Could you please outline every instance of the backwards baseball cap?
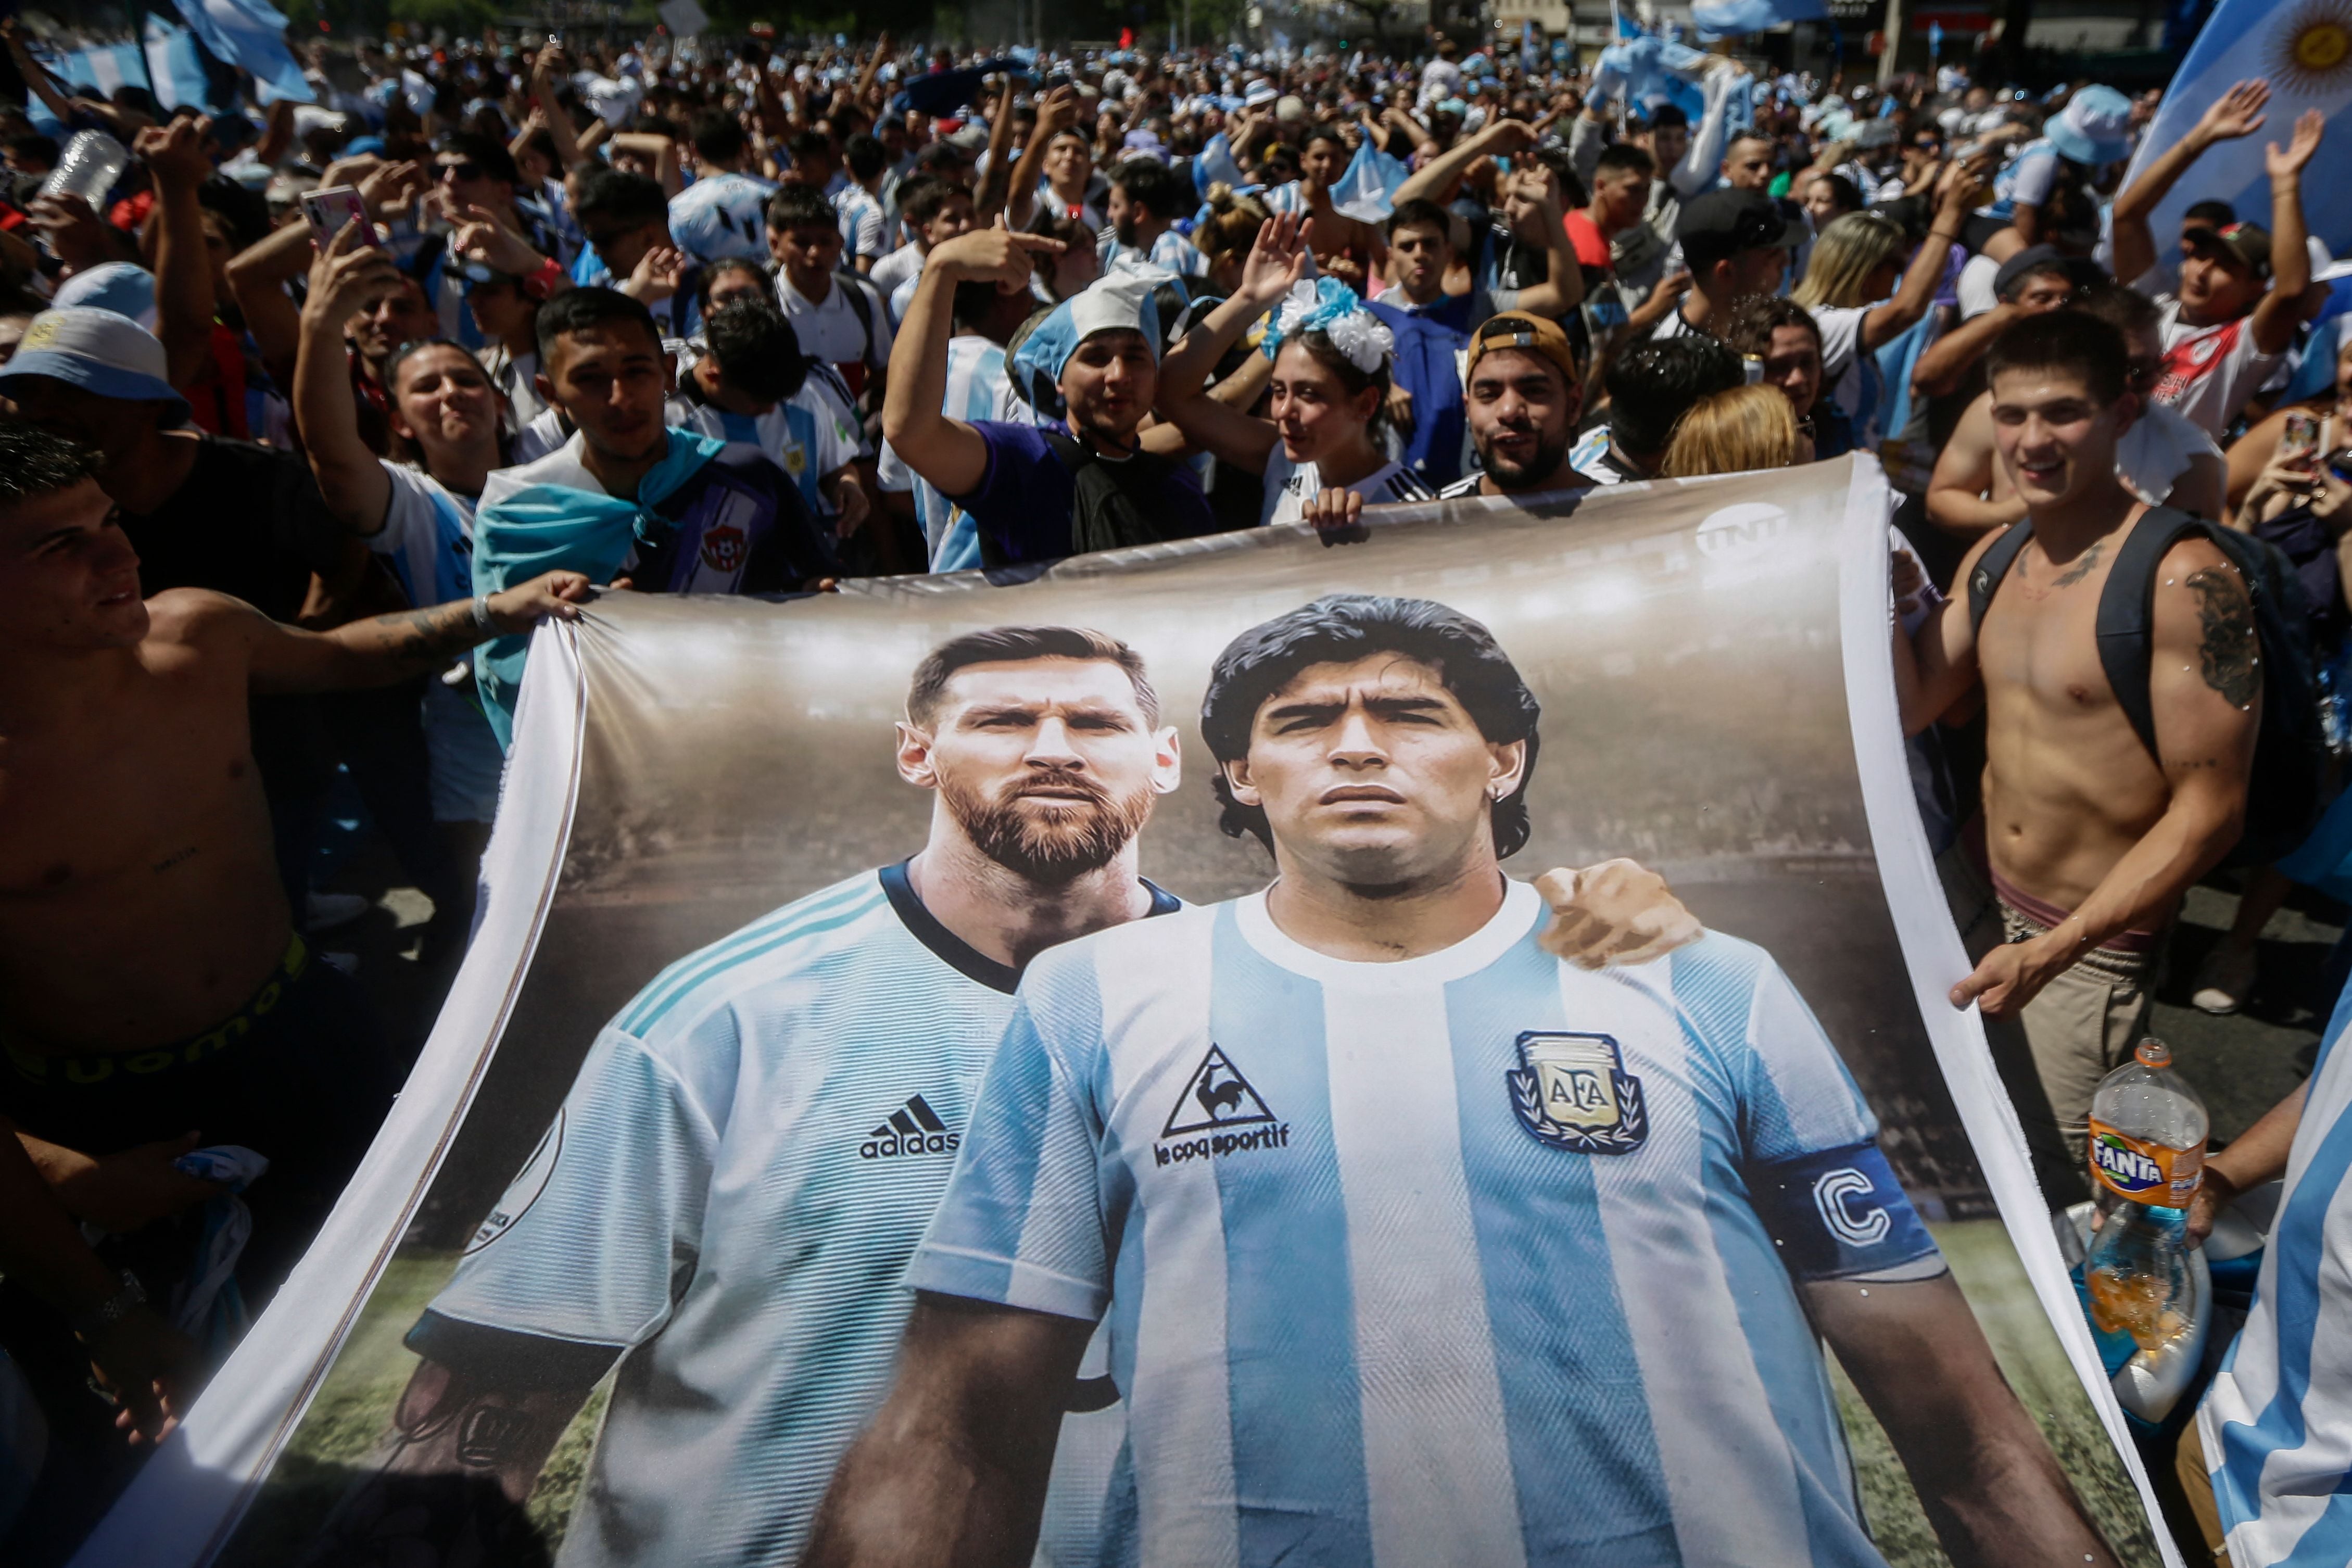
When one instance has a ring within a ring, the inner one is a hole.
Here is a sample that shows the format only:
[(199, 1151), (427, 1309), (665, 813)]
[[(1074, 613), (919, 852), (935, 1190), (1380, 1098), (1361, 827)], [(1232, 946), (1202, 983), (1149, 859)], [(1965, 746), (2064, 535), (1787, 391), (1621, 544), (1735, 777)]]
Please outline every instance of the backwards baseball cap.
[(2257, 279), (2268, 281), (2272, 275), (2271, 237), (2267, 230), (2252, 223), (2238, 222), (2216, 229), (2190, 228), (2184, 233), (2182, 244), (2189, 251), (2230, 258), (2248, 268)]
[(1498, 351), (1522, 351), (1548, 360), (1559, 368), (1571, 388), (1580, 384), (1580, 374), (1570, 340), (1557, 322), (1528, 311), (1501, 311), (1488, 318), (1472, 335), (1463, 375), (1465, 383), (1486, 354)]
[(16, 354), (0, 370), (0, 392), (22, 378), (39, 376), (57, 380), (99, 396), (127, 401), (163, 400), (184, 418), (189, 410), (184, 399), (169, 384), (165, 350), (154, 335), (115, 310), (92, 306), (56, 308), (39, 313), (28, 324)]
[(1702, 194), (1683, 205), (1675, 225), (1675, 238), (1681, 244), (1686, 260), (1696, 271), (1750, 250), (1769, 247), (1795, 248), (1801, 241), (1773, 199), (1760, 192), (1725, 187)]
[(2058, 115), (2043, 123), (2042, 134), (2062, 156), (2092, 168), (2123, 161), (2131, 152), (2130, 127), (2131, 103), (2125, 94), (2111, 87), (2093, 84), (2073, 96)]
[(2022, 248), (2000, 265), (1994, 278), (1993, 289), (1996, 299), (2008, 300), (2013, 289), (2030, 273), (2050, 270), (2071, 272), (2065, 266), (2065, 257), (2053, 245), (2038, 244)]

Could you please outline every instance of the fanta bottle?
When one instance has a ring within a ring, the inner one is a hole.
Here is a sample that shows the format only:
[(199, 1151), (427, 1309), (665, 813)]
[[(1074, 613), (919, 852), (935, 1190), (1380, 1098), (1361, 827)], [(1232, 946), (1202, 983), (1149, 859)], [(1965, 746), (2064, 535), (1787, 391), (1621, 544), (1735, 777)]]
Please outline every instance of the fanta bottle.
[(2168, 1047), (2152, 1037), (2142, 1040), (2132, 1059), (2105, 1077), (2095, 1094), (2089, 1119), (2089, 1166), (2107, 1214), (2090, 1247), (2084, 1272), (2094, 1320), (2104, 1331), (2128, 1333), (2144, 1351), (2156, 1349), (2189, 1328), (2191, 1281), (2186, 1253), (2186, 1213), (2200, 1183), (2210, 1121), (2201, 1096), (2173, 1068)]

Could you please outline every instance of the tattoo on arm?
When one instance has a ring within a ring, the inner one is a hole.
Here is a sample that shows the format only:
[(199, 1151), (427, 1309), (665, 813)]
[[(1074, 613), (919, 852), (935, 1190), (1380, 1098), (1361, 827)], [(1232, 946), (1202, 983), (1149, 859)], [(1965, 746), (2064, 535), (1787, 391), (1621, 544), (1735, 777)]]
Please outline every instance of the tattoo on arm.
[(474, 616), (472, 601), (465, 600), (429, 608), (375, 616), (348, 628), (351, 633), (364, 634), (365, 640), (358, 643), (361, 651), (386, 656), (398, 660), (428, 665), (448, 661), (484, 640)]
[(2201, 676), (2206, 684), (2236, 708), (2248, 709), (2261, 688), (2258, 639), (2250, 598), (2234, 570), (2208, 566), (2189, 574), (2185, 584), (2197, 596), (2201, 632), (2200, 652)]

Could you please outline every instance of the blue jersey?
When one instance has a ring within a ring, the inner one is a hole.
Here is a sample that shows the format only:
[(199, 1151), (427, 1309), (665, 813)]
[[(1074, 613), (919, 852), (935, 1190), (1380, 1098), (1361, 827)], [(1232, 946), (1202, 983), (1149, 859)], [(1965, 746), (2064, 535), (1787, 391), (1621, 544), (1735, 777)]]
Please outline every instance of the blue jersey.
[(950, 1171), (971, 1097), (1012, 1007), (1014, 972), (968, 947), (927, 912), (898, 866), (863, 874), (796, 901), (667, 968), (600, 1032), (548, 1136), (476, 1234), (456, 1272), (408, 1339), (421, 1354), (460, 1367), (485, 1352), (586, 1382), (619, 1360), (616, 1384), (562, 1547), (562, 1564), (788, 1564), (797, 1561), (834, 1466), (882, 1401), (910, 1301), (898, 1281)]
[(1540, 949), (1541, 897), (1516, 882), (1493, 921), (1454, 947), (1404, 963), (1348, 963), (1306, 950), (1275, 927), (1261, 895), (1080, 940), (1034, 963), (968, 1129), (955, 1174), (908, 1275), (916, 1288), (1108, 1323), (1110, 1368), (1129, 1411), (1104, 1561), (1122, 1563), (1595, 1564), (1880, 1564), (1859, 1518), (1834, 1401), (1796, 1279), (1910, 1279), (1941, 1274), (1942, 1260), (1874, 1145), (1874, 1122), (1811, 1013), (1762, 950), (1714, 934), (1654, 964), (1587, 973)]
[(2344, 1037), (2352, 1019), (2352, 989), (2346, 990), (2326, 1031), (2290, 1150), (2282, 1193), (2261, 1264), (2252, 1308), (2198, 1413), (2201, 1443), (2231, 1561), (2240, 1568), (2338, 1564), (2352, 1561), (2352, 1455), (2345, 1437), (2352, 1428), (2352, 1374), (2342, 1352), (2352, 1296), (2345, 1285), (2352, 1242), (2352, 1059)]

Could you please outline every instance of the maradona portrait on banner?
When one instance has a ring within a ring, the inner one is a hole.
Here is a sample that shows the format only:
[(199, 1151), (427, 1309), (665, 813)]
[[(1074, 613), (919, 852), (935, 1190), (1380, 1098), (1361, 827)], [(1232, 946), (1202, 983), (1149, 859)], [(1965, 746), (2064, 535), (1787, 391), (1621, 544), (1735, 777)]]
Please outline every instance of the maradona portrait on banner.
[(1484, 626), (1431, 601), (1340, 595), (1246, 630), (1215, 661), (1201, 711), (1226, 832), (1264, 841), (1278, 875), (1262, 893), (1098, 931), (1044, 953), (1028, 968), (909, 1279), (919, 1291), (887, 1403), (844, 1461), (818, 1521), (813, 1563), (1028, 1563), (1066, 1388), (1099, 1321), (1128, 1420), (1098, 1560), (1192, 1568), (1205, 1564), (1874, 1564), (1820, 1342), (1826, 1340), (1888, 1433), (1954, 1564), (2110, 1563), (2115, 1558), (2000, 1371), (1943, 1258), (1878, 1150), (1875, 1121), (1802, 998), (1761, 947), (1714, 933), (1650, 963), (1595, 972), (1559, 961), (1538, 941), (1544, 900), (1499, 868), (1524, 842), (1539, 739), (1537, 700)]
[[(559, 1559), (572, 1564), (788, 1564), (798, 1559), (828, 1478), (883, 1397), (911, 1300), (900, 1278), (952, 1168), (972, 1096), (1011, 1016), (1022, 968), (1055, 944), (1107, 928), (1170, 918), (1179, 900), (1139, 876), (1137, 841), (1158, 797), (1180, 783), (1180, 748), (1139, 656), (1116, 638), (1080, 627), (987, 627), (940, 643), (913, 670), (894, 745), (898, 776), (934, 796), (928, 837), (913, 855), (805, 896), (670, 965), (603, 1027), (546, 1139), (481, 1225), (453, 1276), (406, 1336), (421, 1360), (376, 1454), (308, 1553), (313, 1563), (509, 1561), (550, 1450), (602, 1377), (618, 1368)], [(1561, 942), (1590, 962), (1640, 960), (1696, 931), (1662, 881), (1625, 862), (1561, 876)], [(1037, 1408), (1076, 1413), (1064, 1447), (1118, 1438), (1115, 1387), (1072, 1361)], [(1056, 1536), (1093, 1535), (1100, 1485), (1057, 1490)]]

